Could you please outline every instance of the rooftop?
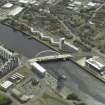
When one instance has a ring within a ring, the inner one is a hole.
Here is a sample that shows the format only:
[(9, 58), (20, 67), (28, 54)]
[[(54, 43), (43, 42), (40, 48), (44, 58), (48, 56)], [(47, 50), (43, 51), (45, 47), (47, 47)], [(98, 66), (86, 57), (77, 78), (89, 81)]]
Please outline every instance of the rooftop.
[(15, 16), (16, 15), (20, 13), (23, 9), (24, 8), (19, 6), (10, 11), (9, 15)]
[(2, 88), (7, 89), (14, 84), (12, 82), (7, 80), (8, 81), (6, 81), (1, 84), (0, 85)]
[(93, 58), (89, 58), (86, 62), (95, 67), (96, 69), (101, 70), (105, 67), (105, 60), (102, 58), (98, 56), (94, 56)]
[(19, 0), (20, 3), (25, 3), (23, 4), (31, 3), (32, 4), (36, 2), (36, 0)]
[(14, 5), (11, 3), (7, 3), (2, 6), (4, 8), (10, 8)]
[(42, 73), (45, 73), (46, 71), (43, 67), (36, 62), (32, 62), (31, 65)]
[(89, 2), (88, 5), (91, 6), (95, 6), (96, 4), (97, 3)]

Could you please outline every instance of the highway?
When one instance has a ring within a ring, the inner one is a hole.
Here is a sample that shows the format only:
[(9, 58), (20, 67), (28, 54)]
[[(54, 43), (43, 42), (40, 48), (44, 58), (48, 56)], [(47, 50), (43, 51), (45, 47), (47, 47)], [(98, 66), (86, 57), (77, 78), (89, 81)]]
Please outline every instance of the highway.
[(56, 75), (58, 72), (66, 75), (67, 77), (67, 83), (66, 81), (65, 85), (78, 94), (82, 97), (85, 102), (86, 100), (87, 105), (105, 105), (105, 83), (101, 82), (101, 81), (94, 77), (90, 74), (85, 71), (75, 64), (73, 62), (69, 61), (65, 62), (61, 61), (62, 62), (51, 62), (41, 63), (41, 65), (47, 69), (49, 73), (50, 73), (54, 76), (56, 77)]

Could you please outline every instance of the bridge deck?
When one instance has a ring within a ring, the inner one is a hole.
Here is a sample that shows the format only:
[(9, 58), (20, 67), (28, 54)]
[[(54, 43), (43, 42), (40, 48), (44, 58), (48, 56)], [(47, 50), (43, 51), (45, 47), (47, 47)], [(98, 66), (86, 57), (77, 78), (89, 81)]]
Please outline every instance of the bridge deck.
[(32, 62), (37, 62), (48, 61), (55, 60), (64, 59), (71, 58), (73, 56), (69, 54), (63, 54), (61, 55), (54, 55), (41, 57), (37, 57), (32, 59), (27, 60), (31, 63)]

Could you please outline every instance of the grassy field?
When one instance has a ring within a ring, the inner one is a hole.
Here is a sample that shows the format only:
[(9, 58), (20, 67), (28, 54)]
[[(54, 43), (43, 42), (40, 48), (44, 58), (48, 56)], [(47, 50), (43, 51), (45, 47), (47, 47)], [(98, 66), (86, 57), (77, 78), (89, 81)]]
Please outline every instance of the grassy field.
[(11, 100), (6, 96), (0, 93), (0, 105), (9, 105), (11, 102)]

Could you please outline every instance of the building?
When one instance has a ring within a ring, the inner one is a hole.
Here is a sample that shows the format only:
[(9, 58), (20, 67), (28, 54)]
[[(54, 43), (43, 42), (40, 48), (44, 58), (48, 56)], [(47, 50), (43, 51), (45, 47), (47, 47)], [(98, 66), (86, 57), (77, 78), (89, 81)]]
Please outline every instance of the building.
[(6, 74), (12, 70), (16, 67), (17, 67), (19, 62), (18, 63), (18, 58), (16, 54), (16, 53), (10, 51), (2, 46), (0, 46), (0, 58), (4, 60), (5, 61), (0, 67), (0, 77), (4, 76)]
[(20, 91), (14, 88), (13, 90), (12, 88), (11, 95), (13, 96), (22, 103), (24, 103), (31, 99), (32, 97), (33, 99), (33, 95), (28, 95), (24, 94)]
[(0, 19), (3, 20), (7, 18), (9, 17), (7, 16), (15, 16), (19, 14), (24, 8), (24, 7), (16, 5), (17, 4), (9, 3), (9, 2), (1, 6), (0, 11)]
[(57, 39), (56, 37), (56, 39), (47, 35), (45, 35), (41, 32), (36, 30), (32, 27), (30, 27), (30, 31), (35, 34), (38, 34), (40, 38), (40, 39), (48, 41), (52, 44), (51, 45), (60, 47), (59, 48), (59, 50), (66, 51), (67, 52), (71, 52), (69, 53), (73, 52), (72, 53), (80, 51), (79, 50), (79, 48), (78, 48), (65, 40), (65, 38), (61, 38)]
[(13, 83), (12, 82), (7, 80), (8, 81), (6, 81), (1, 84), (0, 85), (1, 89), (4, 89), (2, 90), (7, 91), (12, 85), (13, 87)]
[(33, 70), (38, 74), (41, 76), (45, 76), (46, 72), (46, 71), (41, 65), (36, 62), (33, 62), (31, 63), (32, 69)]
[(96, 6), (97, 3), (91, 2), (90, 3), (89, 1), (88, 6), (93, 6), (91, 7)]
[(13, 7), (13, 4), (11, 3), (7, 3), (5, 4), (1, 7), (6, 8), (8, 8), (6, 9)]
[(62, 47), (62, 50), (67, 52), (74, 53), (78, 52), (79, 50), (79, 48), (78, 48), (74, 45), (66, 41), (65, 41)]
[(90, 59), (86, 60), (86, 66), (90, 68), (98, 73), (102, 75), (105, 73), (105, 60), (102, 58), (98, 56), (94, 56), (93, 58), (88, 58)]
[(20, 13), (23, 9), (23, 7), (17, 6), (17, 7), (11, 10), (8, 15), (11, 16), (15, 16)]
[(26, 4), (31, 3), (29, 4), (33, 4), (37, 1), (35, 0), (17, 0), (21, 3)]
[(64, 43), (65, 39), (66, 38), (60, 38), (59, 45), (59, 49), (62, 50), (63, 48)]
[(16, 72), (16, 73), (12, 75), (7, 79), (14, 83), (18, 83), (24, 79), (25, 77), (21, 74)]

